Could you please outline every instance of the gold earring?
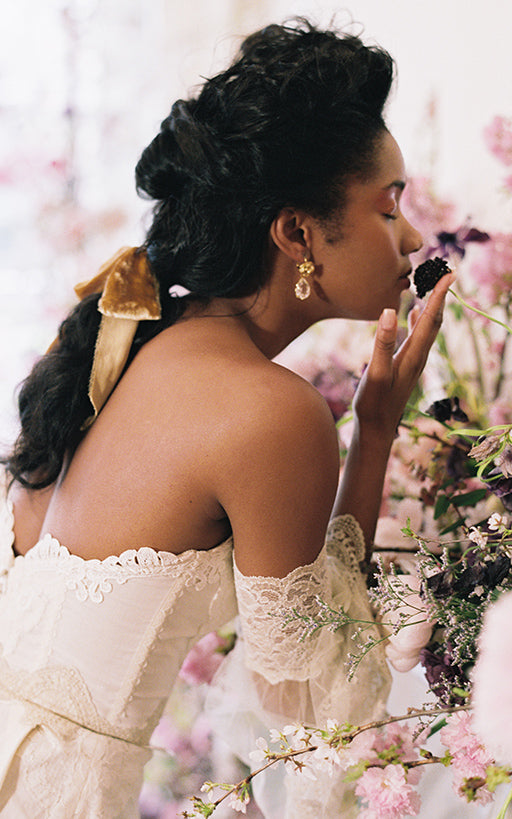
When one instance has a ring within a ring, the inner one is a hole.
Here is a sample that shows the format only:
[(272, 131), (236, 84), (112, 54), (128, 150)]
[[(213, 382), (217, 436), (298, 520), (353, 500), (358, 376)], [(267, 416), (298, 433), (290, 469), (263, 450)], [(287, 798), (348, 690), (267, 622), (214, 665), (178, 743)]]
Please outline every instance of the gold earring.
[(311, 286), (308, 278), (315, 272), (315, 266), (313, 262), (305, 257), (304, 258), (303, 262), (296, 264), (300, 277), (298, 281), (295, 285), (295, 295), (298, 300), (305, 300), (311, 295)]

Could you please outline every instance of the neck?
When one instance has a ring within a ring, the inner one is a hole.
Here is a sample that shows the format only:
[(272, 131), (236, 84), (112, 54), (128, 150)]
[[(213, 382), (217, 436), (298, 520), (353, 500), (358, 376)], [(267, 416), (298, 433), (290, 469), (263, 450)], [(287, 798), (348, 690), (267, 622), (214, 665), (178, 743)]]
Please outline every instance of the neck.
[(313, 303), (298, 300), (294, 294), (295, 265), (285, 258), (280, 258), (276, 263), (267, 283), (260, 291), (247, 297), (234, 299), (214, 299), (206, 306), (194, 311), (195, 315), (232, 319), (245, 332), (252, 342), (268, 359), (272, 359), (314, 323), (323, 317), (315, 314)]

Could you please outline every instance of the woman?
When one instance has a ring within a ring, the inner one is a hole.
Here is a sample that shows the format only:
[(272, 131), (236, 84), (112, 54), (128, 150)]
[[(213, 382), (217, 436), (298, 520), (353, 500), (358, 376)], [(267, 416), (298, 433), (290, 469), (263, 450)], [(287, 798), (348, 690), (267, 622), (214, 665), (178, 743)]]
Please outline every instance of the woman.
[[(242, 635), (218, 687), (240, 697), (241, 744), (266, 724), (339, 716), (352, 721), (381, 712), (387, 693), (387, 671), (377, 651), (352, 689), (344, 677), (349, 634), (321, 633), (298, 644), (294, 625), (283, 628), (278, 614), (291, 606), (314, 614), (318, 596), (368, 618), (364, 579), (358, 564), (370, 554), (386, 463), (397, 425), (439, 327), (449, 275), (438, 284), (420, 317), (413, 313), (412, 332), (395, 356), (396, 312), (412, 271), (408, 255), (420, 247), (421, 237), (399, 210), (405, 175), (401, 151), (383, 123), (382, 112), (392, 78), (392, 60), (383, 50), (365, 47), (358, 38), (318, 30), (303, 21), (294, 26), (271, 26), (246, 39), (233, 66), (205, 83), (197, 98), (177, 102), (138, 163), (137, 189), (158, 202), (144, 247), (121, 252), (78, 291), (83, 300), (61, 326), (58, 340), (25, 381), (19, 399), (22, 432), (5, 465), (11, 480), (2, 544), (2, 593), (0, 597), (1, 690), (0, 813), (6, 817), (134, 817), (150, 737), (188, 648), (205, 633), (230, 620), (239, 609)], [(313, 322), (332, 317), (378, 321), (374, 353), (356, 394), (354, 436), (337, 496), (339, 461), (335, 425), (323, 399), (309, 384), (270, 360)], [(291, 783), (288, 796), (267, 810), (267, 816), (348, 815), (328, 794)], [(239, 673), (246, 683), (232, 689)]]

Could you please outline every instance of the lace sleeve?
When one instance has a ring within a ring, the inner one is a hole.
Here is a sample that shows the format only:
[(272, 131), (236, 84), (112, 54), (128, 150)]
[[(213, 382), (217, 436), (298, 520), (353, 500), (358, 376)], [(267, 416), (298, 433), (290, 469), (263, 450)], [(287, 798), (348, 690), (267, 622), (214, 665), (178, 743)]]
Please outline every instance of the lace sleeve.
[[(285, 624), (292, 610), (298, 618), (310, 618), (319, 611), (319, 599), (332, 607), (335, 595), (337, 606), (348, 610), (357, 587), (362, 581), (358, 563), (364, 557), (364, 540), (359, 526), (351, 515), (334, 518), (329, 527), (325, 545), (313, 563), (296, 568), (283, 578), (244, 575), (234, 566), (235, 583), (247, 666), (261, 674), (272, 684), (285, 679), (303, 681), (319, 675), (321, 668), (320, 660), (327, 647), (323, 629), (302, 640), (298, 640), (299, 620), (292, 620)], [(336, 560), (336, 584), (332, 584), (332, 568), (330, 557)]]
[[(327, 533), (325, 545), (313, 563), (295, 569), (283, 578), (245, 576), (235, 567), (235, 584), (239, 609), (240, 637), (221, 667), (209, 692), (208, 705), (211, 720), (217, 732), (227, 741), (233, 752), (250, 765), (250, 755), (260, 735), (268, 740), (270, 729), (280, 729), (287, 723), (302, 722), (323, 728), (328, 719), (359, 724), (382, 716), (387, 698), (390, 678), (384, 655), (380, 648), (374, 648), (360, 664), (352, 680), (348, 680), (347, 659), (354, 645), (353, 638), (358, 625), (349, 624), (333, 633), (326, 626), (301, 638), (300, 622), (288, 616), (292, 608), (300, 618), (318, 614), (320, 599), (336, 610), (341, 608), (356, 620), (372, 620), (365, 579), (358, 566), (364, 555), (364, 543), (361, 530), (354, 518), (347, 515), (333, 519)], [(336, 780), (318, 776), (316, 784), (280, 767), (257, 776), (253, 782), (256, 799), (266, 819), (330, 819), (334, 816), (357, 817), (355, 798), (351, 789), (343, 783), (342, 776)]]

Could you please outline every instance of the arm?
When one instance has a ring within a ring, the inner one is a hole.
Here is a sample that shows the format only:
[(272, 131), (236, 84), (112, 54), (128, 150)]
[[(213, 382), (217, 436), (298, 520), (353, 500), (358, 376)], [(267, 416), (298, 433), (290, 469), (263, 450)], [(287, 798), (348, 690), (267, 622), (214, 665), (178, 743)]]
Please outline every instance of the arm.
[(229, 518), (233, 533), (236, 565), (244, 575), (283, 577), (295, 568), (313, 562), (322, 548), (339, 479), (339, 449), (335, 426), (329, 408), (317, 391), (297, 376), (276, 365), (271, 365), (272, 369), (263, 374), (255, 389), (250, 386), (240, 394), (240, 404), (233, 410), (243, 420), (236, 429), (230, 424), (228, 439), (223, 435), (216, 464), (222, 456), (223, 469), (215, 472), (219, 501)]
[(333, 512), (334, 515), (350, 513), (356, 517), (363, 531), (369, 556), (371, 549), (380, 506), (385, 473), (390, 450), (401, 417), (411, 393), (424, 367), (430, 350), (440, 326), (446, 293), (455, 277), (447, 275), (439, 281), (420, 316), (413, 315), (411, 332), (395, 354), (397, 324), (395, 311), (384, 311), (379, 320), (372, 357), (358, 388), (354, 401), (355, 428)]

